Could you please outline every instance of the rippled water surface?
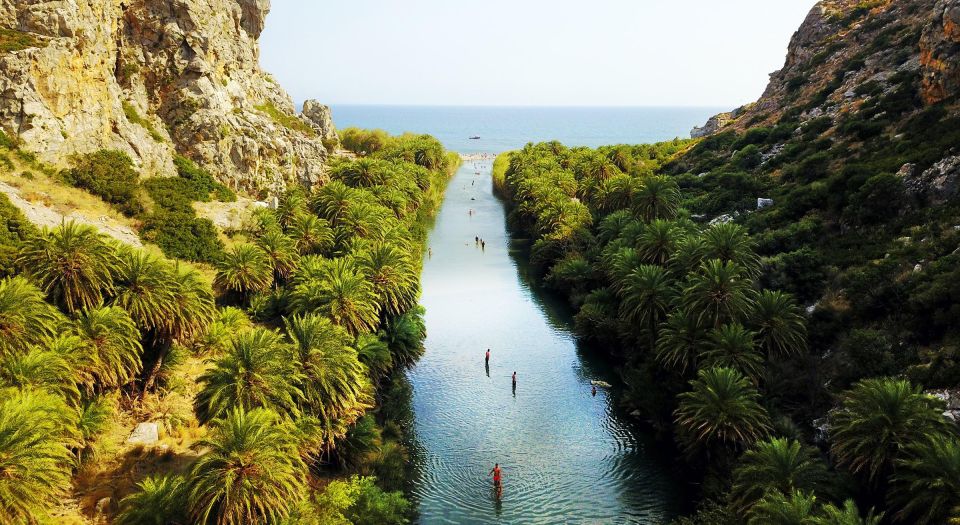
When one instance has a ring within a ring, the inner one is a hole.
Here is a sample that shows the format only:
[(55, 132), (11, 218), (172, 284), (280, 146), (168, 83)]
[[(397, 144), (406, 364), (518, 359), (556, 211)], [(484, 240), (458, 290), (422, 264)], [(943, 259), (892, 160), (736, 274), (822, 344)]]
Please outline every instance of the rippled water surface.
[[(426, 307), (427, 353), (408, 375), (412, 386), (414, 469), (412, 492), (420, 507), (420, 523), (662, 523), (670, 519), (682, 504), (681, 484), (672, 477), (668, 455), (656, 450), (651, 440), (616, 408), (612, 393), (601, 389), (593, 398), (589, 382), (595, 378), (615, 382), (607, 368), (579, 352), (571, 334), (568, 313), (533, 289), (525, 276), (521, 241), (511, 241), (506, 229), (503, 204), (491, 194), (490, 163), (467, 162), (448, 186), (446, 199), (430, 238), (431, 255), (424, 264), (422, 304)], [(489, 471), (497, 461), (504, 470), (504, 490), (501, 500), (494, 497)], [(484, 351), (491, 348), (490, 371), (484, 368)], [(475, 245), (475, 235), (487, 241), (485, 251)], [(518, 387), (512, 392), (511, 373), (517, 371)]]

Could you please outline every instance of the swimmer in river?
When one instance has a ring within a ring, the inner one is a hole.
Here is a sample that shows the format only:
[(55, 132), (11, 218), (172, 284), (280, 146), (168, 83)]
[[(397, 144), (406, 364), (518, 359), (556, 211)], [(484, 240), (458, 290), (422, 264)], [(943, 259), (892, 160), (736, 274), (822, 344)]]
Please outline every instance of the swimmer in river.
[(597, 393), (597, 390), (595, 385), (592, 385), (592, 396), (594, 396), (595, 397)]

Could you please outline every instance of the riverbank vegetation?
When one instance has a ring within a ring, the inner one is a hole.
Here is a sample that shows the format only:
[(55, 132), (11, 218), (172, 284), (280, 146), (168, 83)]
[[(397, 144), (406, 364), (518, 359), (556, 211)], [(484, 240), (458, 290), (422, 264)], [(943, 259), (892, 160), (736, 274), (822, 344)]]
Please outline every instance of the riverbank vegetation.
[[(675, 141), (652, 145), (570, 149), (558, 143), (532, 144), (496, 159), (493, 188), (510, 203), (512, 225), (532, 238), (531, 260), (547, 286), (566, 296), (576, 310), (576, 332), (589, 348), (608, 353), (621, 364), (625, 402), (638, 410), (663, 439), (672, 441), (698, 491), (701, 506), (681, 524), (783, 523), (943, 523), (960, 517), (957, 425), (945, 416), (945, 403), (922, 388), (954, 386), (951, 327), (960, 325), (951, 307), (952, 257), (960, 239), (951, 232), (958, 218), (951, 204), (932, 208), (907, 205), (902, 189), (874, 168), (912, 161), (929, 168), (936, 155), (920, 150), (870, 146), (862, 156), (850, 154), (852, 137), (841, 138), (825, 159), (796, 153), (815, 146), (824, 128), (807, 123), (805, 135), (765, 129), (719, 135), (702, 141)], [(779, 157), (762, 157), (753, 144), (788, 140)], [(909, 143), (936, 138), (907, 121), (901, 130)], [(775, 204), (757, 211), (757, 198), (770, 196)], [(901, 214), (883, 212), (893, 203), (905, 203)], [(838, 183), (817, 188), (836, 169)], [(909, 242), (889, 242), (906, 234)], [(911, 271), (919, 259), (924, 271)], [(930, 110), (915, 117), (928, 121)]]
[[(0, 473), (0, 523), (71, 520), (68, 507), (75, 504), (85, 516), (122, 523), (309, 523), (376, 524), (407, 523), (412, 511), (401, 491), (407, 452), (401, 443), (402, 369), (420, 357), (425, 328), (417, 301), (426, 230), (458, 161), (429, 136), (386, 137), (378, 152), (333, 162), (330, 181), (313, 189), (291, 188), (280, 198), (278, 209), (260, 209), (227, 248), (209, 251), (212, 271), (115, 243), (89, 226), (69, 222), (52, 229), (35, 230), (4, 197), (0, 203), (0, 256), (5, 261), (0, 288)], [(179, 177), (142, 181), (152, 202), (151, 216), (189, 215), (190, 201), (233, 195), (186, 159), (178, 161)], [(138, 421), (158, 430), (159, 440), (126, 440)], [(123, 189), (138, 182), (124, 170)], [(126, 165), (117, 154), (103, 155), (108, 162)], [(164, 249), (180, 249), (183, 243), (171, 241)]]

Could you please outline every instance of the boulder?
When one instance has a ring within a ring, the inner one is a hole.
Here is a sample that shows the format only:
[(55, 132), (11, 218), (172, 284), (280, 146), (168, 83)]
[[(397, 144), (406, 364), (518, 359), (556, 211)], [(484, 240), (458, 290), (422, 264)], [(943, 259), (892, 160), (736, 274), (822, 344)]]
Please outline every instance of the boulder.
[(774, 203), (773, 199), (765, 198), (757, 198), (757, 209), (762, 209), (773, 205)]
[(127, 444), (134, 445), (151, 445), (157, 443), (159, 440), (159, 428), (157, 423), (149, 422), (142, 422), (137, 425), (126, 441)]
[(960, 191), (960, 156), (949, 156), (918, 175), (914, 169), (903, 178), (906, 192), (910, 195), (931, 204), (941, 204), (952, 198), (957, 196)]

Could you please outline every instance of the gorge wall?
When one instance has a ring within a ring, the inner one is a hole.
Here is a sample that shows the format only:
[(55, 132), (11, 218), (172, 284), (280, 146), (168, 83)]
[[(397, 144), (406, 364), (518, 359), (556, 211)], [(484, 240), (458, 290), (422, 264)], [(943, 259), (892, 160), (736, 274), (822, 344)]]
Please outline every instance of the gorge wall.
[(790, 110), (800, 111), (800, 122), (823, 116), (834, 117), (856, 111), (869, 97), (895, 90), (897, 75), (919, 75), (922, 79), (920, 96), (927, 105), (941, 102), (956, 94), (960, 88), (960, 0), (822, 0), (815, 5), (791, 40), (784, 66), (772, 74), (768, 86), (757, 102), (714, 117), (703, 127), (695, 128), (692, 133), (695, 138), (715, 134), (727, 128), (742, 131), (752, 126), (767, 125), (777, 122)]
[(64, 166), (72, 154), (114, 148), (130, 154), (144, 176), (174, 174), (173, 156), (179, 153), (196, 161), (228, 185), (260, 196), (276, 192), (291, 183), (315, 184), (325, 179), (325, 163), (330, 150), (338, 146), (327, 107), (311, 102), (305, 115), (297, 115), (292, 99), (259, 64), (258, 40), (271, 4), (267, 0), (0, 0), (0, 127), (46, 163)]

